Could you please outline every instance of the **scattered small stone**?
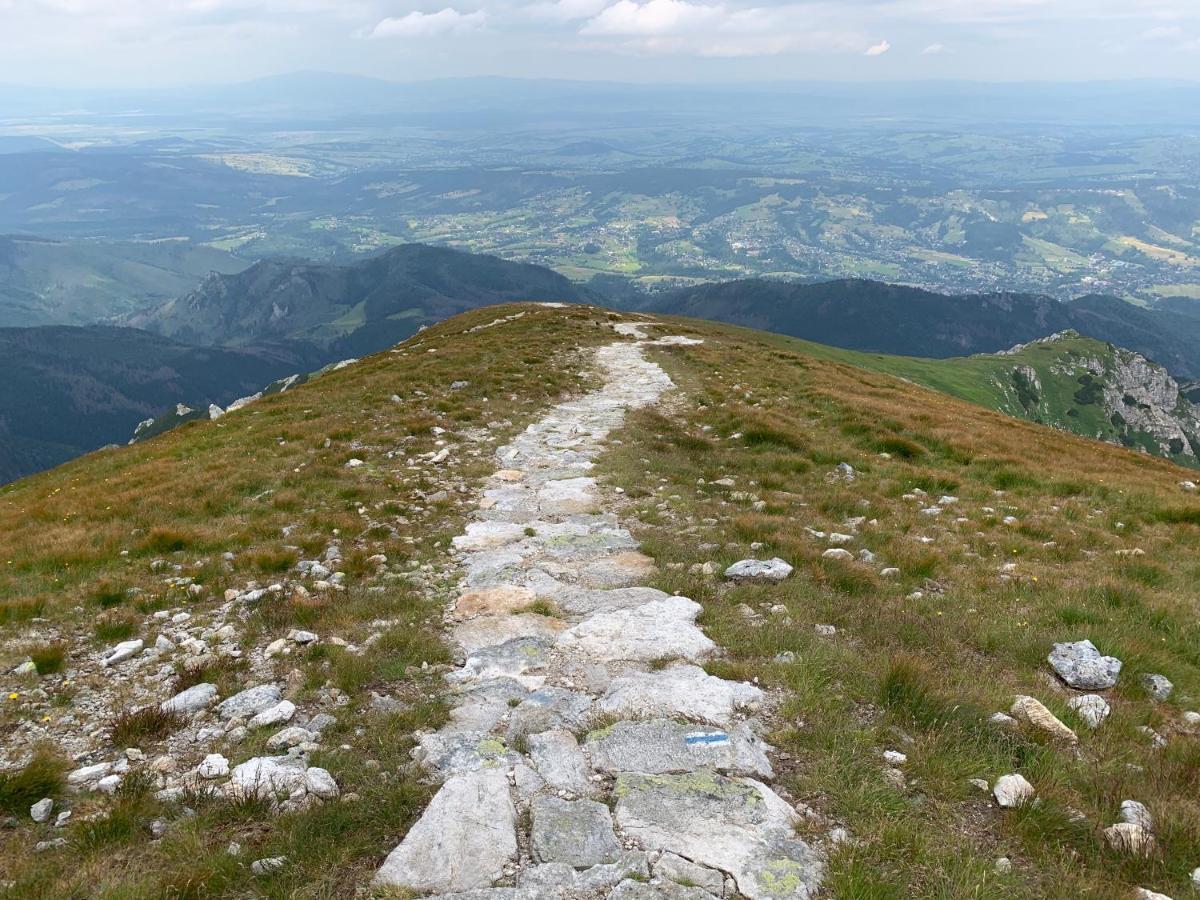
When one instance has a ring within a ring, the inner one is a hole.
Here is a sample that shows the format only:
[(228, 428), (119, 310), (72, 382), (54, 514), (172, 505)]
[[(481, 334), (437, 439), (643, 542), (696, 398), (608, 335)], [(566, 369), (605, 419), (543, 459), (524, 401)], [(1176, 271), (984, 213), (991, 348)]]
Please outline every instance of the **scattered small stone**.
[(230, 771), (229, 761), (222, 755), (218, 753), (213, 753), (207, 755), (197, 768), (197, 773), (201, 778), (208, 779), (222, 778), (228, 775)]
[(250, 868), (253, 875), (260, 876), (267, 875), (279, 870), (284, 867), (287, 862), (287, 856), (279, 856), (260, 859), (252, 862)]
[(1113, 850), (1137, 856), (1148, 856), (1154, 851), (1156, 843), (1152, 834), (1140, 825), (1127, 822), (1121, 822), (1104, 829), (1103, 834), (1106, 841)]
[(725, 578), (733, 580), (753, 580), (782, 581), (792, 574), (794, 567), (777, 557), (766, 561), (751, 559), (745, 559), (737, 562), (727, 568), (724, 573)]
[(48, 821), (52, 813), (54, 806), (54, 800), (51, 798), (44, 798), (31, 805), (30, 814), (33, 821), (40, 824)]
[(1035, 698), (1027, 696), (1017, 696), (1010, 711), (1013, 717), (1020, 721), (1042, 730), (1058, 740), (1073, 744), (1078, 743), (1078, 738), (1074, 731), (1057, 718), (1054, 714)]
[(827, 637), (836, 636), (837, 630), (835, 626), (827, 624), (818, 624), (814, 626), (814, 631), (817, 635)]
[(1160, 674), (1142, 674), (1141, 679), (1141, 685), (1148, 695), (1157, 702), (1164, 702), (1168, 700), (1173, 690), (1173, 683)]
[(1111, 707), (1103, 697), (1093, 694), (1072, 696), (1067, 702), (1067, 706), (1078, 714), (1085, 724), (1094, 729), (1098, 727), (1111, 714)]
[(883, 753), (884, 758), (889, 764), (897, 766), (907, 764), (907, 755), (901, 752), (892, 750), (888, 750)]
[(853, 561), (854, 557), (852, 553), (842, 548), (832, 548), (825, 550), (822, 554), (822, 558), (843, 561)]
[(1033, 786), (1021, 775), (1017, 773), (1003, 775), (997, 780), (992, 790), (997, 803), (1001, 808), (1015, 808), (1033, 800), (1035, 793)]
[(142, 651), (144, 647), (144, 640), (136, 639), (121, 642), (111, 649), (108, 654), (102, 661), (102, 666), (107, 668), (129, 659)]

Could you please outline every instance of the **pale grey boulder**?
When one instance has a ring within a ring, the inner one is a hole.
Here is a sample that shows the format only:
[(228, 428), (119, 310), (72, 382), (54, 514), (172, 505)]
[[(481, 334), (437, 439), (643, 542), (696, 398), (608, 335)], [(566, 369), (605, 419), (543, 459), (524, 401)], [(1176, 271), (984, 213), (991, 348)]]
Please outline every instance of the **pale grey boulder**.
[(1122, 665), (1120, 660), (1110, 656), (1103, 656), (1089, 639), (1075, 642), (1056, 643), (1048, 657), (1049, 664), (1066, 684), (1079, 690), (1106, 690), (1112, 688), (1117, 682)]

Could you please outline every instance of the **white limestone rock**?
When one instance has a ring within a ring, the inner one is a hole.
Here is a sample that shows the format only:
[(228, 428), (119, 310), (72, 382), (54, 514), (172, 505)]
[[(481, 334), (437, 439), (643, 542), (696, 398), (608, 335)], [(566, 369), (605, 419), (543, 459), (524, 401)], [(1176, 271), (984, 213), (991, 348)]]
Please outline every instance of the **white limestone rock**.
[(508, 779), (502, 770), (485, 770), (447, 779), (419, 820), (387, 858), (375, 876), (374, 885), (381, 887), (394, 887), (419, 892), (453, 892), (487, 888), (504, 874), (504, 868), (517, 856), (516, 813), (509, 792)]
[(638, 607), (596, 614), (564, 632), (559, 638), (557, 647), (560, 652), (610, 660), (649, 661), (667, 658), (698, 660), (710, 655), (716, 646), (694, 623), (703, 607), (685, 597), (670, 597), (662, 600), (655, 600)]

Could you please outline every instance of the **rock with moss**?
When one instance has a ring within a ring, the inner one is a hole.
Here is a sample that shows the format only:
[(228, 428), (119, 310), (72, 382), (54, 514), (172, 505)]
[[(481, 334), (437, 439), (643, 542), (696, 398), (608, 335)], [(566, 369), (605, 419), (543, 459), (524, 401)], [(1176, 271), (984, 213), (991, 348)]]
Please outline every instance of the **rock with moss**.
[(731, 778), (708, 771), (679, 775), (621, 774), (615, 787), (616, 821), (622, 832), (646, 848), (674, 853), (698, 864), (730, 873), (740, 893), (752, 900), (781, 900), (785, 898), (808, 898), (818, 889), (823, 871), (822, 857), (794, 834), (798, 816), (788, 804), (766, 785), (753, 779)]

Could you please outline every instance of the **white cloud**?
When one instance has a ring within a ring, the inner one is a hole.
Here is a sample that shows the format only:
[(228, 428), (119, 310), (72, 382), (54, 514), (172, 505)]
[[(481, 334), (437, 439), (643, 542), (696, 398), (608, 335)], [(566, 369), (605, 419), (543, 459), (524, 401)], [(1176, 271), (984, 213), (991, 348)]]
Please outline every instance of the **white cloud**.
[(885, 39), (871, 46), (865, 51), (865, 55), (869, 57), (876, 57), (887, 53), (891, 48), (890, 42)]
[(631, 0), (619, 0), (586, 23), (582, 30), (584, 35), (629, 35), (642, 36), (672, 34), (691, 31), (707, 27), (721, 27), (731, 14), (723, 5), (709, 5), (681, 0), (649, 0), (640, 4)]
[(935, 55), (940, 55), (946, 52), (946, 48), (944, 44), (935, 42), (929, 45), (922, 50), (922, 55), (930, 56)]
[(1173, 40), (1182, 38), (1184, 33), (1182, 27), (1176, 25), (1174, 26), (1158, 26), (1150, 28), (1142, 32), (1141, 38), (1150, 41)]
[(372, 38), (399, 38), (429, 37), (477, 30), (485, 25), (486, 15), (483, 9), (464, 14), (451, 6), (430, 14), (414, 11), (400, 17), (391, 17), (381, 20), (367, 35)]
[(554, 0), (554, 2), (541, 2), (535, 3), (526, 8), (527, 13), (535, 18), (565, 22), (582, 19), (589, 19), (603, 11), (609, 5), (609, 0)]

